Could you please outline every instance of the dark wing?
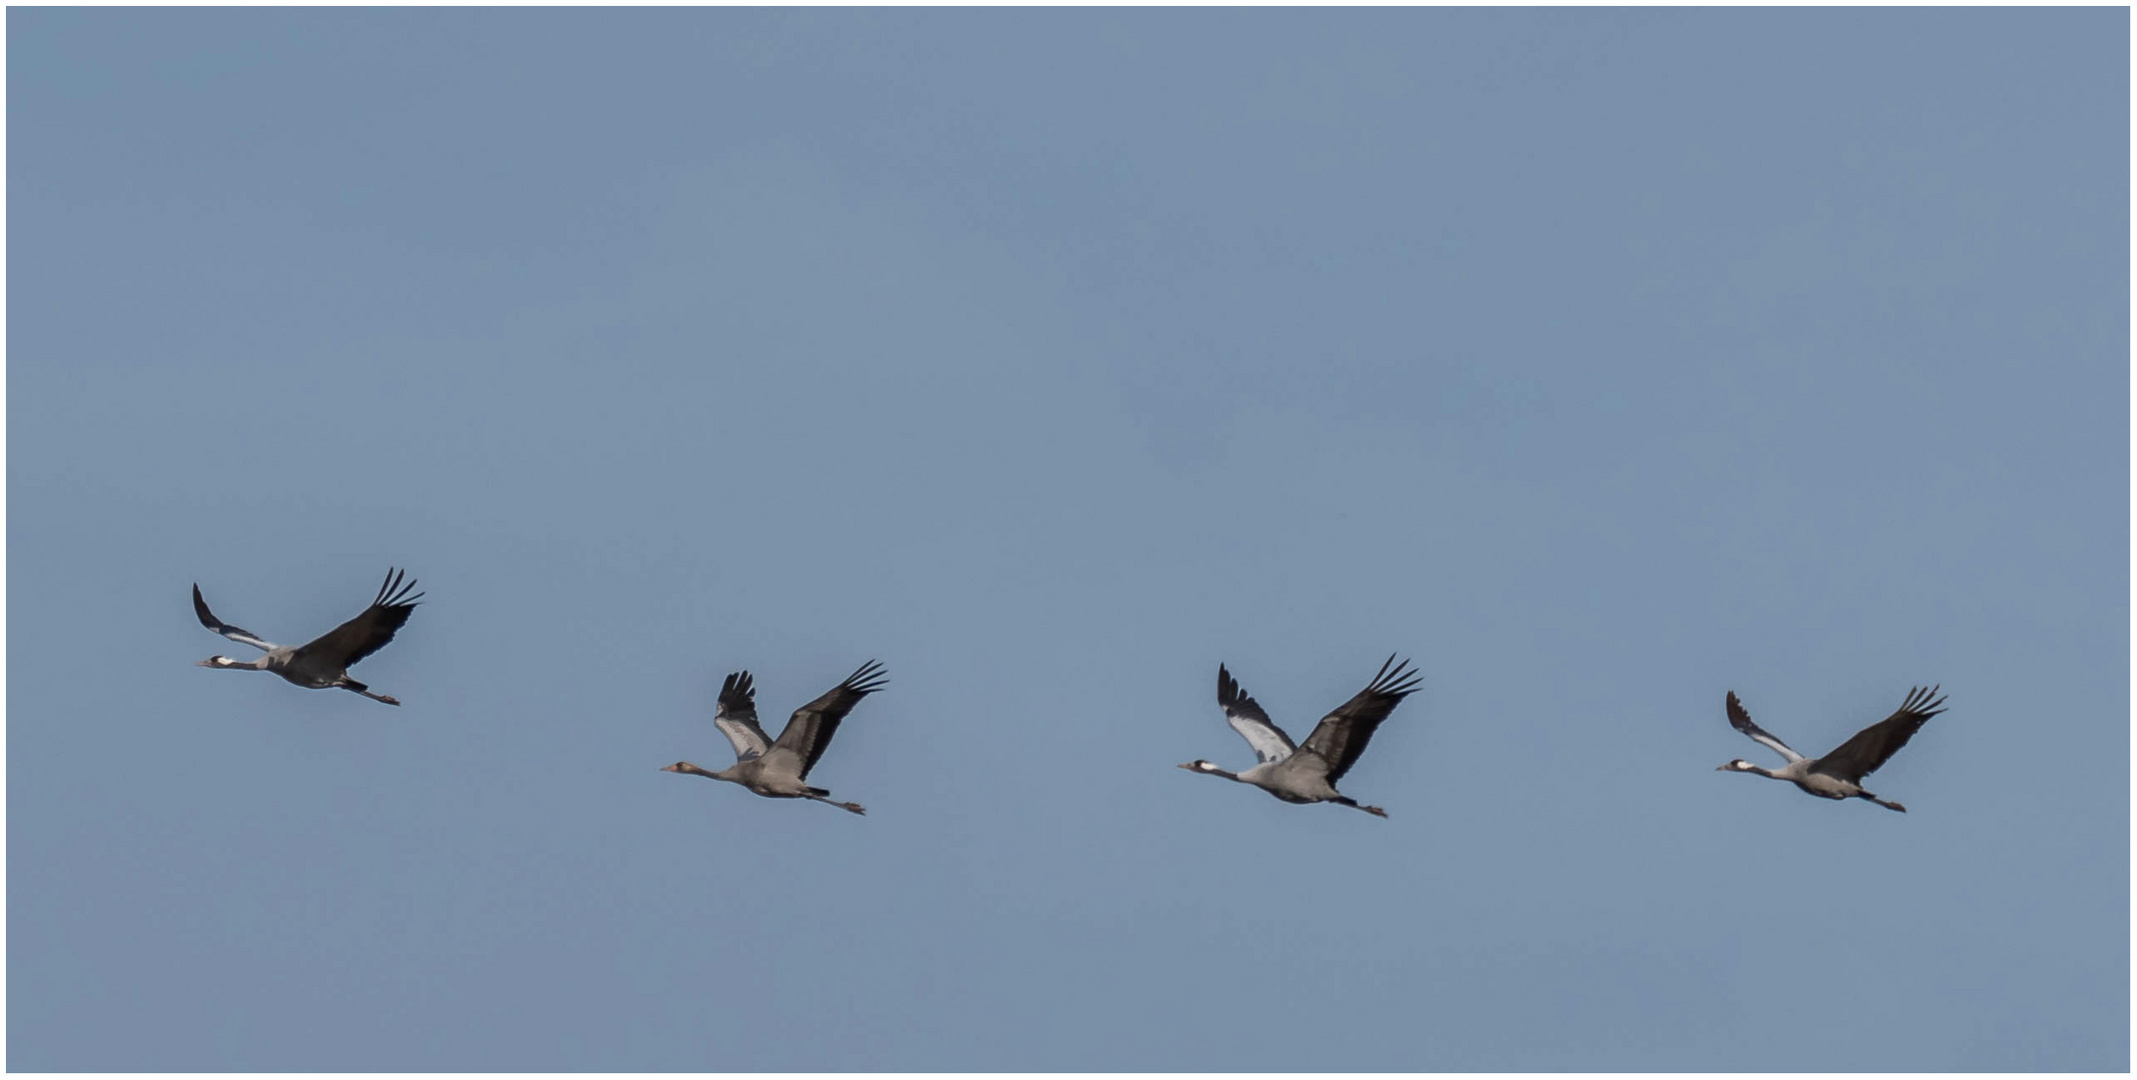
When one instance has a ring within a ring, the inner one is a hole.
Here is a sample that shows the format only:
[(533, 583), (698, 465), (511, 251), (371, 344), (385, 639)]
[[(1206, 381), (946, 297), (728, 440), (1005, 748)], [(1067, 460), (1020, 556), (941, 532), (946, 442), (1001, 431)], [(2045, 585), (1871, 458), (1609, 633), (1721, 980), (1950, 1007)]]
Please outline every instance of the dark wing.
[(1323, 718), (1301, 747), (1303, 751), (1316, 753), (1329, 763), (1326, 779), (1332, 786), (1351, 768), (1362, 754), (1376, 729), (1402, 700), (1421, 685), (1421, 676), (1405, 662), (1397, 666), (1392, 654), (1372, 683), (1339, 708)]
[(1247, 741), (1263, 763), (1279, 761), (1289, 757), (1295, 751), (1295, 744), (1268, 716), (1255, 700), (1244, 693), (1236, 680), (1230, 675), (1224, 665), (1220, 664), (1218, 687), (1218, 701), (1231, 727)]
[(1779, 753), (1790, 763), (1803, 760), (1802, 756), (1780, 740), (1754, 723), (1733, 691), (1727, 692), (1726, 701), (1727, 713), (1732, 726), (1741, 733)]
[(199, 620), (203, 626), (231, 640), (250, 645), (263, 650), (272, 650), (279, 647), (239, 627), (220, 622), (212, 613), (206, 604), (197, 583), (193, 587), (193, 603)]
[(1917, 730), (1932, 717), (1943, 711), (1944, 698), (1936, 697), (1940, 687), (1925, 688), (1915, 687), (1898, 710), (1886, 719), (1859, 732), (1834, 750), (1820, 758), (1812, 767), (1812, 771), (1853, 782), (1875, 771), (1910, 740)]
[(883, 688), (887, 683), (882, 666), (872, 659), (836, 687), (794, 712), (774, 745), (774, 750), (787, 750), (796, 755), (799, 761), (798, 776), (805, 779), (828, 745), (844, 717), (866, 696)]
[(747, 670), (727, 675), (719, 695), (714, 724), (725, 735), (732, 745), (738, 761), (748, 760), (762, 756), (770, 746), (770, 740), (759, 725), (754, 698), (754, 686), (751, 674)]
[(404, 572), (390, 570), (374, 602), (362, 613), (297, 650), (296, 657), (329, 660), (345, 668), (353, 665), (383, 647), (406, 622), (422, 593), (409, 594), (416, 584), (413, 580), (402, 583)]

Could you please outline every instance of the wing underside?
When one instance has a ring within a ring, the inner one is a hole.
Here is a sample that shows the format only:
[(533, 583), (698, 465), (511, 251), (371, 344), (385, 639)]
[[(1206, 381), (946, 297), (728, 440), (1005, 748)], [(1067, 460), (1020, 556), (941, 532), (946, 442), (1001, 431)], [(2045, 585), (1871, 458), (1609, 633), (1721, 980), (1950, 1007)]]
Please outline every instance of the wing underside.
[(408, 620), (423, 593), (414, 591), (416, 581), (405, 578), (405, 571), (390, 570), (371, 605), (358, 615), (299, 649), (298, 656), (331, 662), (345, 668), (353, 665), (384, 647)]
[(1378, 727), (1404, 699), (1421, 685), (1421, 676), (1406, 660), (1399, 664), (1392, 653), (1370, 684), (1342, 706), (1324, 717), (1307, 739), (1301, 750), (1317, 754), (1330, 764), (1326, 778), (1331, 785), (1339, 781), (1360, 758)]
[(1726, 702), (1728, 717), (1733, 727), (1741, 733), (1778, 753), (1790, 763), (1803, 760), (1804, 756), (1795, 751), (1783, 742), (1754, 723), (1733, 690), (1727, 693)]
[(887, 685), (884, 668), (878, 661), (870, 660), (836, 687), (794, 712), (768, 754), (793, 754), (798, 778), (805, 779), (823, 754), (842, 721), (862, 699)]
[(1910, 741), (1913, 736), (1929, 719), (1943, 711), (1944, 699), (1936, 696), (1940, 687), (1923, 688), (1918, 686), (1912, 689), (1900, 708), (1887, 718), (1861, 731), (1818, 760), (1813, 771), (1854, 782), (1875, 771)]
[(716, 727), (731, 742), (738, 761), (745, 761), (760, 757), (770, 748), (770, 740), (759, 724), (754, 699), (754, 688), (752, 675), (747, 670), (727, 675), (719, 696), (714, 722)]
[(1218, 688), (1218, 700), (1229, 725), (1250, 745), (1262, 763), (1281, 761), (1292, 755), (1296, 745), (1252, 697), (1246, 694), (1224, 665), (1220, 664)]
[(249, 645), (264, 651), (271, 651), (279, 646), (243, 629), (222, 622), (214, 616), (206, 604), (197, 582), (193, 587), (193, 602), (198, 619), (204, 627), (230, 640)]

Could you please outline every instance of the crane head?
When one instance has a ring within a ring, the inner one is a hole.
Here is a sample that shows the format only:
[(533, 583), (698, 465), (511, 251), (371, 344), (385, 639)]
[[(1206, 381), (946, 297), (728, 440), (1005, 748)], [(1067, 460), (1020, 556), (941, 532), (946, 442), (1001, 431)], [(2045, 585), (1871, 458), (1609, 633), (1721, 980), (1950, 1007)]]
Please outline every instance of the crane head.
[(1735, 759), (1717, 767), (1717, 771), (1756, 771), (1759, 767), (1743, 759)]

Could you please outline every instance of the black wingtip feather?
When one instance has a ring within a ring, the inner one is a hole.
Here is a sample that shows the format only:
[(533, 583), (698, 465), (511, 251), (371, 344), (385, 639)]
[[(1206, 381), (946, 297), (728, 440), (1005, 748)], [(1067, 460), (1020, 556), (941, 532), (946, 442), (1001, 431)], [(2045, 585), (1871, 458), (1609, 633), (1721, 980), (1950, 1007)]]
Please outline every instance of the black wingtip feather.
[(1367, 692), (1394, 697), (1400, 699), (1417, 690), (1422, 684), (1422, 673), (1411, 667), (1410, 661), (1405, 660), (1399, 665), (1395, 665), (1395, 658), (1393, 654), (1367, 688)]
[(1948, 697), (1937, 697), (1942, 685), (1938, 684), (1925, 689), (1919, 686), (1914, 687), (1903, 704), (1902, 711), (1917, 713), (1921, 714), (1925, 720), (1945, 711), (1945, 703)]
[(738, 710), (754, 711), (754, 686), (752, 674), (746, 669), (726, 675), (716, 700), (723, 709), (732, 708)]
[(417, 592), (410, 596), (418, 582), (415, 578), (407, 580), (405, 570), (390, 569), (372, 606), (407, 608), (414, 607), (425, 593)]
[(841, 684), (841, 688), (863, 696), (880, 690), (888, 685), (887, 672), (879, 661), (872, 659), (859, 668)]
[(1738, 732), (1750, 737), (1756, 738), (1763, 732), (1750, 717), (1748, 711), (1732, 689), (1725, 694), (1725, 712), (1731, 726)]

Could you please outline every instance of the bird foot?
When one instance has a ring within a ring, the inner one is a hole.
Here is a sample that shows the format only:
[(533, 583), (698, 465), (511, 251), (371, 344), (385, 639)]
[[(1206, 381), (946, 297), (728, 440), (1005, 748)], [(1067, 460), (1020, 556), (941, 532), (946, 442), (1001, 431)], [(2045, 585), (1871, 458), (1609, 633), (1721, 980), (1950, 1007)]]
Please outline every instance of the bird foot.
[(849, 802), (833, 803), (839, 807), (857, 815), (865, 815), (865, 809), (861, 804)]
[(400, 706), (402, 703), (392, 696), (384, 695), (374, 695), (375, 699), (383, 703), (394, 706)]

